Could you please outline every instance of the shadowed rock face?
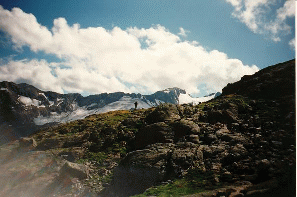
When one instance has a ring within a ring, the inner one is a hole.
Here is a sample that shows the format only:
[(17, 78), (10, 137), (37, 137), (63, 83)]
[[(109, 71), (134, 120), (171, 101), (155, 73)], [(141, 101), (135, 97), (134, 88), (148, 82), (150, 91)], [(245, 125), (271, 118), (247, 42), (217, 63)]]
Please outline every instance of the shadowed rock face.
[(284, 97), (289, 96), (293, 96), (295, 91), (295, 59), (289, 61), (265, 68), (259, 71), (253, 75), (246, 75), (242, 77), (240, 81), (230, 84), (223, 88), (222, 95), (235, 94), (235, 93), (239, 95), (246, 96), (253, 98), (261, 98), (272, 99)]

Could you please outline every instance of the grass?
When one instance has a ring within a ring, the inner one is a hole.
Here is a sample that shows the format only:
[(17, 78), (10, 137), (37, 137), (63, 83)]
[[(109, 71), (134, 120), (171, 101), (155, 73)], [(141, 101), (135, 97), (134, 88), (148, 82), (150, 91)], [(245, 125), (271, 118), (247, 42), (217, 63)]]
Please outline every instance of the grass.
[(84, 163), (88, 161), (92, 161), (98, 163), (98, 164), (102, 164), (104, 161), (104, 160), (108, 158), (108, 155), (106, 153), (102, 152), (96, 152), (98, 153), (91, 152), (87, 152), (84, 157), (84, 159), (81, 159), (76, 162), (80, 163)]
[(133, 197), (137, 197), (154, 196), (163, 197), (176, 197), (184, 195), (192, 194), (197, 193), (204, 191), (204, 189), (202, 188), (194, 188), (190, 186), (188, 182), (184, 179), (178, 179), (180, 180), (176, 180), (172, 183), (169, 183), (167, 184), (154, 187), (151, 188), (142, 194), (140, 194)]
[(214, 177), (214, 176), (213, 172), (204, 172), (198, 168), (193, 168), (195, 169), (190, 169), (185, 177), (181, 179), (177, 179), (171, 183), (166, 184), (153, 187), (150, 188), (143, 193), (135, 196), (134, 197), (156, 196), (159, 197), (177, 197), (187, 195), (194, 194), (206, 191), (207, 186), (208, 188), (211, 187), (210, 189), (218, 188), (222, 185), (218, 184), (214, 186), (212, 182)]

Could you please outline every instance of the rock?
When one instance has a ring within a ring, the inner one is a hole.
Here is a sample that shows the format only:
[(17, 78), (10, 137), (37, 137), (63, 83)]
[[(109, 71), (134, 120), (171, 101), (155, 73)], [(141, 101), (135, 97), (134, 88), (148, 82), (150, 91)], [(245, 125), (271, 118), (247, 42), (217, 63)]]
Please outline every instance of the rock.
[(57, 154), (57, 155), (70, 162), (74, 162), (80, 158), (82, 158), (84, 153), (84, 149), (83, 149), (79, 147), (76, 147), (68, 151), (62, 151)]
[(172, 152), (170, 163), (170, 164), (173, 168), (174, 172), (174, 176), (181, 176), (185, 174), (189, 168), (204, 168), (203, 158), (203, 154), (201, 148), (198, 147), (200, 146), (192, 143), (178, 143), (174, 148)]
[(267, 189), (258, 189), (260, 190), (256, 190), (248, 191), (245, 196), (251, 197), (256, 196), (267, 196), (267, 194), (269, 190)]
[(230, 153), (232, 153), (237, 156), (239, 157), (243, 157), (244, 156), (248, 153), (246, 149), (243, 145), (244, 144), (236, 144), (235, 146), (231, 148)]
[(220, 176), (220, 180), (227, 182), (231, 182), (232, 180), (232, 173), (228, 171), (223, 172)]
[(142, 129), (136, 134), (135, 139), (135, 148), (138, 149), (143, 148), (148, 145), (156, 143), (165, 143), (170, 141), (170, 139), (173, 139), (173, 132), (172, 130), (166, 123), (162, 122), (158, 122), (147, 126)]
[(270, 99), (281, 98), (287, 95), (292, 95), (295, 91), (295, 59), (289, 61), (272, 66), (266, 68), (261, 70), (253, 75), (243, 76), (240, 81), (228, 85), (222, 89), (222, 95), (234, 94), (235, 93), (240, 95), (247, 96), (253, 98), (261, 98)]
[(145, 119), (146, 122), (150, 124), (152, 123), (168, 121), (173, 121), (179, 119), (180, 119), (179, 111), (178, 110), (176, 106), (177, 105), (169, 104), (160, 104), (155, 110), (149, 114), (147, 116)]
[(19, 142), (19, 147), (22, 148), (28, 149), (32, 149), (38, 146), (37, 145), (37, 144), (35, 140), (33, 139), (35, 138), (24, 137), (20, 139)]
[(81, 180), (87, 178), (89, 173), (88, 170), (88, 169), (85, 165), (74, 163), (67, 161), (65, 163), (60, 170), (60, 177), (63, 177), (67, 176), (77, 178)]
[(181, 116), (186, 117), (191, 117), (193, 114), (197, 112), (196, 108), (194, 108), (192, 104), (184, 104), (182, 105), (177, 105), (178, 110)]
[(277, 147), (282, 146), (282, 142), (276, 141), (271, 141), (272, 145), (275, 147)]
[[(172, 169), (169, 166), (169, 162), (174, 144), (168, 143), (158, 143), (147, 146), (146, 149), (138, 150), (128, 153), (125, 158), (121, 161), (119, 166), (114, 169), (113, 180), (111, 188), (108, 190), (118, 192), (118, 196), (129, 196), (137, 194), (142, 193), (148, 188), (161, 182), (167, 180), (166, 178)], [(127, 194), (124, 192), (128, 192)]]
[(224, 141), (231, 141), (232, 137), (231, 136), (231, 132), (226, 128), (221, 128), (223, 129), (218, 129), (220, 130), (216, 131), (216, 135), (219, 139), (220, 138)]
[(174, 144), (170, 143), (158, 143), (147, 146), (146, 149), (133, 151), (133, 152), (128, 153), (126, 157), (122, 160), (121, 165), (124, 166), (132, 167), (136, 168), (141, 166), (142, 167), (154, 168), (158, 170), (160, 172), (160, 176), (162, 174), (161, 172), (165, 170), (166, 165), (168, 158), (169, 160), (170, 154), (168, 153), (172, 152), (172, 150), (174, 146)]
[(44, 139), (38, 143), (38, 147), (37, 145), (36, 149), (41, 150), (46, 150), (50, 149), (59, 148), (63, 147), (63, 143), (64, 143), (62, 139), (48, 138), (48, 139), (46, 138)]
[[(170, 143), (158, 143), (147, 146), (146, 149), (131, 152), (124, 158), (120, 164), (119, 169), (121, 169), (116, 176), (122, 176), (121, 173), (126, 173), (132, 176), (130, 177), (136, 176), (135, 180), (138, 180), (139, 175), (141, 177), (143, 182), (149, 181), (146, 183), (142, 183), (145, 185), (149, 185), (156, 182), (165, 181), (172, 178), (176, 178), (182, 176), (186, 173), (189, 168), (204, 168), (203, 158), (203, 154), (201, 150), (197, 144), (187, 142), (174, 144)], [(151, 173), (148, 174), (144, 171), (142, 172), (143, 169)], [(135, 174), (133, 173), (138, 172)]]
[(181, 138), (187, 135), (192, 135), (190, 134), (198, 135), (200, 132), (200, 128), (197, 124), (192, 121), (184, 119), (179, 120), (181, 121), (177, 121), (172, 124), (172, 125), (174, 132), (174, 137), (175, 141), (177, 141)]
[(194, 134), (190, 135), (187, 137), (187, 140), (190, 142), (194, 142), (192, 143), (198, 144), (199, 142), (199, 136), (197, 135), (192, 135)]
[(214, 157), (216, 155), (218, 155), (226, 150), (226, 146), (224, 144), (220, 144), (218, 145), (211, 145), (213, 146), (203, 145), (201, 147), (202, 152), (203, 150), (203, 154), (205, 158)]
[(230, 125), (233, 123), (237, 123), (238, 122), (238, 118), (236, 112), (235, 114), (232, 110), (226, 109), (228, 110), (207, 110), (206, 112), (206, 116), (203, 118), (202, 119), (203, 121), (208, 122), (214, 124), (218, 122)]
[(249, 142), (249, 141), (243, 134), (239, 133), (233, 133), (227, 129), (225, 128), (223, 128), (221, 129), (216, 132), (216, 136), (222, 140), (228, 142), (232, 142), (234, 144), (239, 143), (244, 144), (248, 144)]
[(210, 134), (205, 134), (203, 138), (201, 138), (202, 141), (207, 144), (210, 145), (210, 144), (218, 139), (216, 135), (209, 133)]

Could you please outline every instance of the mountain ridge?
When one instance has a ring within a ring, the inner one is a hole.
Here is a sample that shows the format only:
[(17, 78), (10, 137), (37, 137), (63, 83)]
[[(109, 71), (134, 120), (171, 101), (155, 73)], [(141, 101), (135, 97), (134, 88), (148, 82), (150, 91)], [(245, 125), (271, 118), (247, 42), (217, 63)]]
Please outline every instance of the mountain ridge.
[(157, 106), (161, 103), (166, 103), (179, 104), (180, 96), (186, 94), (185, 90), (176, 87), (167, 89), (148, 95), (144, 95), (133, 93), (116, 92), (112, 93), (105, 93), (86, 96), (76, 93), (62, 94), (50, 91), (43, 91), (31, 85), (24, 83), (17, 84), (12, 82), (4, 81), (0, 83), (0, 124), (7, 129), (12, 129), (16, 131), (13, 138), (17, 138), (20, 136), (25, 136), (33, 132), (41, 126), (49, 126), (57, 123), (70, 121), (80, 119), (92, 114), (101, 113), (117, 110), (128, 110), (134, 108), (134, 103), (138, 102), (138, 108), (147, 108)]

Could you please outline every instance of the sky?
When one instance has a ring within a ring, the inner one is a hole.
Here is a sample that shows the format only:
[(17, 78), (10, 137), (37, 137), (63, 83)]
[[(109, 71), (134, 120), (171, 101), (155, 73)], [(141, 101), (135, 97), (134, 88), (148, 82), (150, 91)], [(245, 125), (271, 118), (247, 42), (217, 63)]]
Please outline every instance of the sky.
[(69, 0), (44, 0), (40, 1), (26, 0), (0, 0), (0, 81), (11, 81), (17, 83), (27, 83), (45, 91), (53, 91), (61, 93), (80, 93), (85, 96), (92, 94), (119, 92), (150, 94), (166, 88), (177, 87), (184, 89), (194, 97), (206, 95), (220, 90), (229, 83), (237, 82), (244, 75), (250, 75), (268, 66), (290, 60), (295, 58), (295, 0), (198, 0), (91, 0), (87, 1)]

